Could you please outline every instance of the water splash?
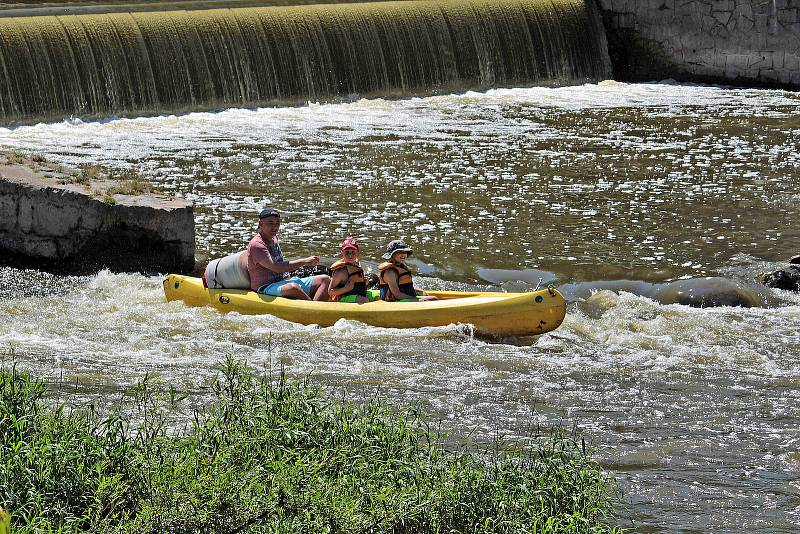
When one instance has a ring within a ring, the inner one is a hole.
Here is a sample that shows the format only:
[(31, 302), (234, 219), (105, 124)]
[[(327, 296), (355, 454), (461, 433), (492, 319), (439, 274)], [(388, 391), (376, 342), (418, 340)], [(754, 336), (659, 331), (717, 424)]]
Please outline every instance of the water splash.
[(400, 95), (535, 84), (569, 84), (603, 79), (611, 75), (604, 34), (594, 4), (578, 0), (472, 0), (463, 2), (418, 1), (140, 13), (4, 18), (0, 41), (0, 120), (8, 121), (117, 114), (129, 115), (278, 103), (294, 103), (330, 98), (350, 98), (354, 95)]

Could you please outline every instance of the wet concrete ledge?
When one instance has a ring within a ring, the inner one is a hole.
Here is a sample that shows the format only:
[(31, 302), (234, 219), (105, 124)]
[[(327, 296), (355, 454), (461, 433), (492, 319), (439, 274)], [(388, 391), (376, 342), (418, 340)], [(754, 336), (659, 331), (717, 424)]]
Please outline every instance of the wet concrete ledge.
[(150, 273), (189, 272), (194, 268), (195, 236), (192, 203), (162, 195), (127, 191), (124, 182), (108, 179), (79, 179), (43, 164), (33, 164), (29, 161), (15, 162), (0, 163), (0, 254), (6, 264), (44, 269), (56, 272), (87, 274), (106, 268), (116, 272), (145, 272)]
[(615, 79), (623, 81), (652, 81), (672, 78), (678, 81), (716, 83), (753, 87), (764, 87), (800, 90), (800, 3), (796, 0), (595, 0), (599, 5), (603, 17)]

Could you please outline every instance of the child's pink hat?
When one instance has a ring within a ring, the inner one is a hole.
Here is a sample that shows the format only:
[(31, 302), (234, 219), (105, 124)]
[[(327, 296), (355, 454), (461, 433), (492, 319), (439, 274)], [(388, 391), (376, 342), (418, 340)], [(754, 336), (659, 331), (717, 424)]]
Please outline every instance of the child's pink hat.
[(341, 250), (350, 249), (360, 250), (358, 241), (352, 237), (348, 237), (341, 243)]

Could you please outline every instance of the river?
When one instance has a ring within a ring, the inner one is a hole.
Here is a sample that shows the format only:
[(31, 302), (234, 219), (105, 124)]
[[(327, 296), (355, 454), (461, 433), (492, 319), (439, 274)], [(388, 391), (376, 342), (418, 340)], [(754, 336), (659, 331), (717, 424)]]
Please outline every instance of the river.
[[(575, 87), (514, 89), (396, 100), (375, 99), (299, 106), (84, 122), (79, 120), (0, 129), (0, 149), (34, 152), (66, 165), (85, 163), (139, 170), (161, 190), (195, 201), (199, 261), (240, 250), (254, 231), (257, 211), (268, 204), (284, 211), (283, 251), (293, 257), (318, 254), (331, 263), (344, 236), (359, 237), (367, 266), (374, 267), (388, 240), (402, 236), (415, 249), (411, 259), (421, 285), (428, 288), (528, 290), (543, 282), (562, 287), (570, 300), (567, 319), (557, 331), (534, 339), (480, 340), (465, 326), (397, 331), (344, 322), (323, 329), (164, 302), (159, 276), (102, 273), (87, 277), (65, 277), (8, 268), (0, 269), (0, 345), (18, 364), (54, 381), (77, 382), (82, 392), (112, 394), (151, 371), (190, 391), (201, 391), (227, 353), (269, 370), (284, 366), (288, 373), (362, 398), (384, 393), (395, 403), (417, 402), (449, 429), (488, 441), (498, 435), (520, 437), (535, 423), (578, 428), (602, 465), (617, 475), (625, 495), (619, 523), (640, 532), (791, 532), (800, 522), (800, 296), (761, 288), (752, 279), (800, 252), (800, 180), (800, 95), (791, 92), (683, 85), (602, 83)], [(729, 280), (758, 298), (761, 306), (698, 308), (662, 304), (634, 291), (589, 295), (589, 288), (655, 285), (709, 276)]]

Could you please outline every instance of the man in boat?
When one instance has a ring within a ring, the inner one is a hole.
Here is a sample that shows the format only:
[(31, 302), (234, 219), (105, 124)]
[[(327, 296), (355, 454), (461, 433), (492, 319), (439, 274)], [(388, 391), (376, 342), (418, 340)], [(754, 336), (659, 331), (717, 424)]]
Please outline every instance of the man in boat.
[(330, 276), (320, 275), (304, 277), (290, 277), (288, 273), (304, 266), (313, 266), (319, 263), (320, 258), (316, 256), (293, 260), (285, 260), (282, 253), (278, 236), (281, 220), (279, 212), (272, 208), (265, 208), (259, 214), (258, 232), (250, 241), (247, 248), (248, 254), (248, 269), (252, 289), (258, 293), (292, 299), (327, 301)]

